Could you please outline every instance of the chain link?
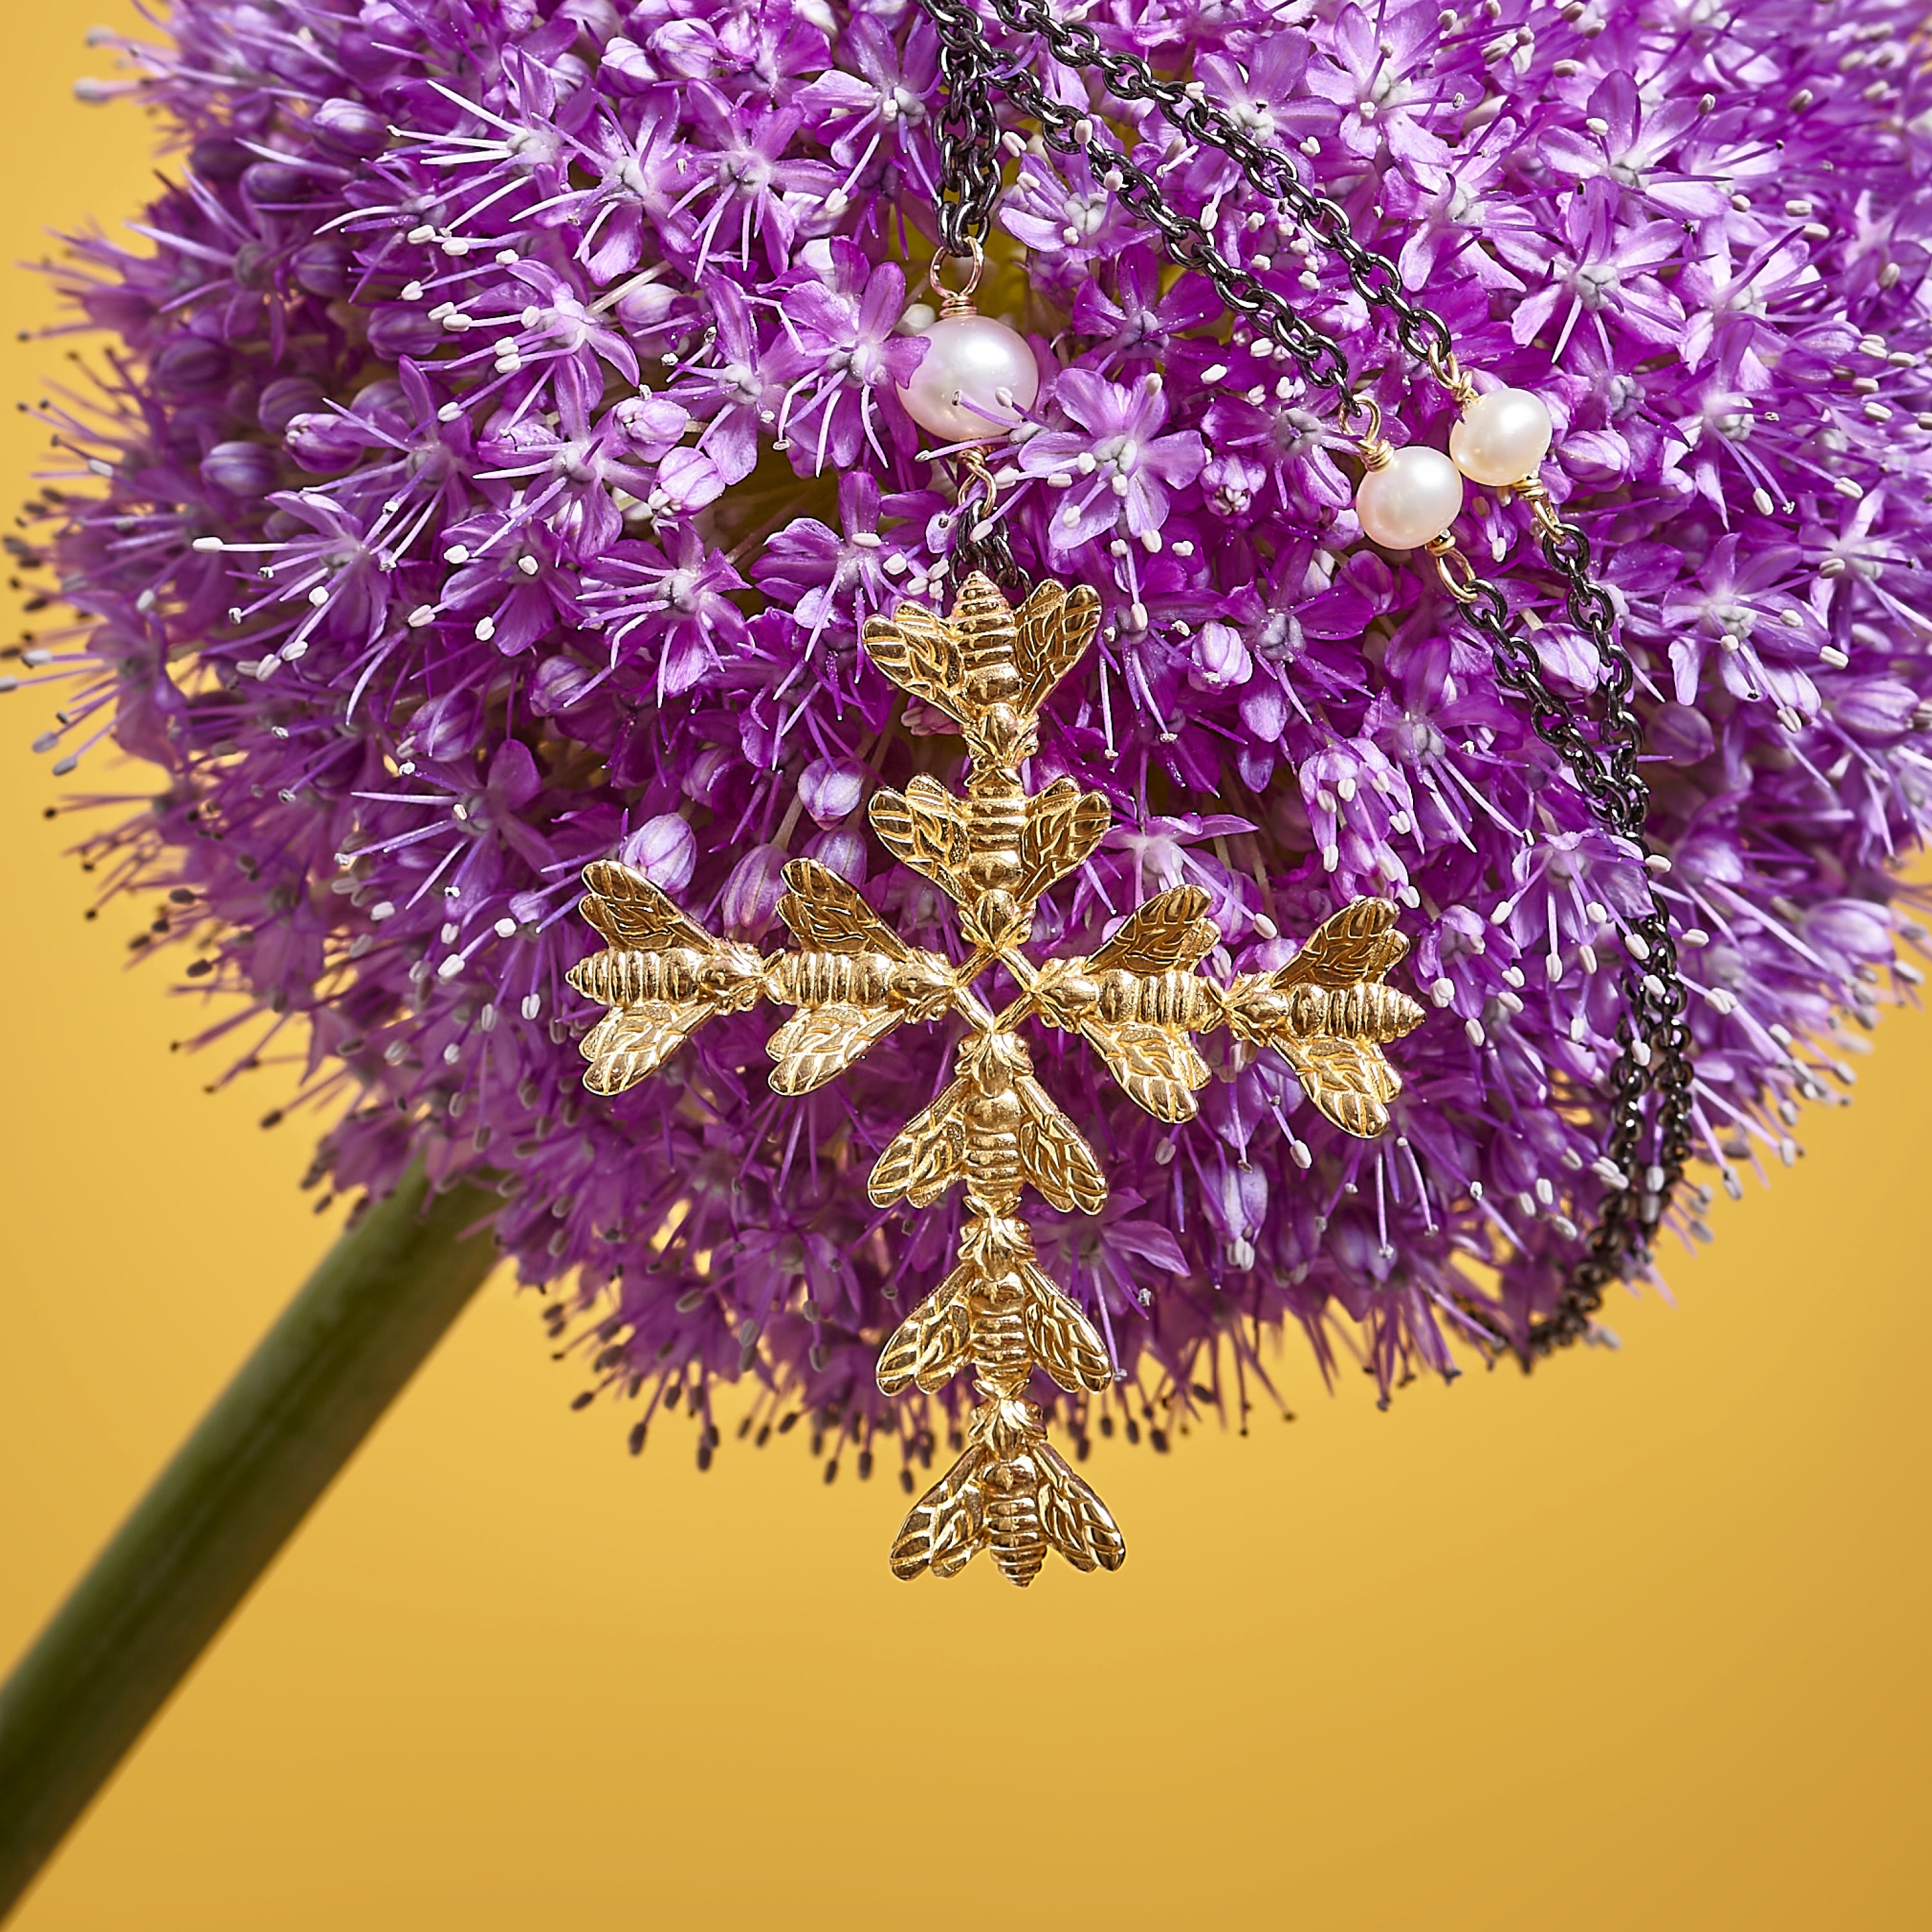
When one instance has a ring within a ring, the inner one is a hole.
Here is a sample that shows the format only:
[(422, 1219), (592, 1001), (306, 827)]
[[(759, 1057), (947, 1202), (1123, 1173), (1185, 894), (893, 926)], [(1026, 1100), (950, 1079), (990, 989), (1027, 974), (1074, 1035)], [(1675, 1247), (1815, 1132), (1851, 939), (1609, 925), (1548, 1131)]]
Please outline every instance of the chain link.
[[(1531, 506), (1544, 560), (1561, 580), (1570, 620), (1593, 645), (1601, 668), (1593, 720), (1551, 690), (1537, 652), (1496, 585), (1470, 570), (1451, 575), (1448, 554), (1437, 555), (1444, 583), (1489, 650), (1499, 680), (1521, 701), (1534, 731), (1562, 758), (1600, 824), (1646, 862), (1646, 908), (1624, 932), (1624, 1004), (1608, 1099), (1609, 1133), (1596, 1171), (1606, 1186), (1598, 1220), (1552, 1312), (1513, 1336), (1486, 1309), (1466, 1302), (1465, 1316), (1492, 1341), (1530, 1361), (1587, 1335), (1610, 1282), (1642, 1265), (1692, 1150), (1690, 1039), (1675, 938), (1654, 878), (1646, 826), (1651, 794), (1637, 765), (1643, 736), (1632, 702), (1636, 670), (1617, 636), (1615, 603), (1593, 575), (1588, 536), (1557, 513), (1539, 484), (1520, 492)], [(1222, 251), (1203, 224), (1171, 206), (1156, 181), (1112, 140), (1099, 117), (1052, 98), (1022, 56), (1001, 56), (988, 41), (971, 0), (918, 0), (938, 35), (947, 104), (942, 124), (941, 244), (952, 250), (969, 205), (977, 212), (971, 240), (984, 240), (998, 179), (995, 89), (1060, 152), (1080, 153), (1123, 206), (1156, 231), (1172, 261), (1206, 275), (1230, 310), (1261, 327), (1315, 386), (1334, 394), (1344, 425), (1373, 405), (1356, 388), (1342, 346)], [(1059, 20), (1042, 0), (988, 0), (1006, 26), (1042, 41), (1061, 65), (1094, 72), (1115, 100), (1152, 104), (1181, 133), (1227, 155), (1252, 188), (1291, 214), (1310, 237), (1336, 254), (1364, 302), (1388, 315), (1401, 347), (1460, 398), (1466, 386), (1447, 322), (1406, 292), (1395, 264), (1356, 240), (1342, 206), (1307, 186), (1288, 156), (1258, 140), (1195, 83), (1163, 80), (1136, 56), (1108, 50), (1086, 23)]]
[(950, 568), (956, 585), (976, 571), (1007, 592), (1016, 602), (1023, 602), (1032, 590), (1031, 581), (1012, 556), (1006, 522), (998, 514), (998, 487), (980, 449), (968, 448), (958, 459), (966, 477), (958, 494), (956, 512), (959, 532), (950, 556)]
[(941, 252), (952, 257), (977, 260), (990, 232), (992, 209), (1000, 185), (1000, 130), (987, 70), (993, 64), (991, 50), (976, 32), (973, 36), (942, 36), (939, 63), (944, 104), (936, 134), (940, 167), (940, 194), (937, 210)]

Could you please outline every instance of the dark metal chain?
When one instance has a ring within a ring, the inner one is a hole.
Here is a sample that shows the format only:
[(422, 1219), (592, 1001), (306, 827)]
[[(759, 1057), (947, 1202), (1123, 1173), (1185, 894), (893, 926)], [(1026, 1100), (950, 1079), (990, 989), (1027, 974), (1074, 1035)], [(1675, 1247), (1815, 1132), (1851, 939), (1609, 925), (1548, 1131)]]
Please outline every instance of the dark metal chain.
[[(1394, 262), (1357, 241), (1342, 206), (1306, 185), (1290, 158), (1258, 140), (1208, 96), (1202, 84), (1162, 80), (1137, 56), (1110, 50), (1085, 22), (1061, 21), (1042, 0), (989, 0), (995, 14), (1015, 32), (1039, 36), (1062, 65), (1093, 70), (1118, 100), (1151, 103), (1181, 132), (1220, 151), (1236, 163), (1253, 188), (1288, 208), (1312, 235), (1337, 255), (1365, 302), (1393, 316), (1398, 338), (1410, 355), (1425, 362), (1445, 358), (1453, 350), (1453, 338), (1443, 319), (1410, 300)], [(958, 0), (949, 10), (978, 26), (967, 0)], [(929, 15), (937, 16), (936, 8), (920, 0)]]
[(967, 477), (960, 490), (954, 514), (959, 521), (959, 532), (950, 553), (950, 565), (956, 584), (976, 572), (984, 574), (1018, 602), (1023, 602), (1033, 589), (1030, 580), (1012, 556), (1006, 523), (997, 514), (998, 488), (980, 452), (969, 450), (960, 460)]
[[(1470, 1305), (1465, 1312), (1498, 1345), (1517, 1347), (1527, 1361), (1586, 1335), (1609, 1283), (1643, 1259), (1691, 1151), (1690, 1028), (1671, 924), (1648, 865), (1646, 910), (1627, 928), (1624, 1004), (1611, 1084), (1609, 1138), (1597, 1170), (1606, 1186), (1600, 1218), (1552, 1312), (1513, 1340), (1486, 1312)], [(938, 34), (951, 125), (964, 88), (977, 95), (980, 109), (965, 110), (977, 130), (992, 123), (995, 88), (1060, 152), (1080, 152), (1124, 206), (1156, 230), (1171, 260), (1205, 274), (1229, 309), (1256, 324), (1313, 383), (1336, 394), (1343, 422), (1364, 407), (1340, 346), (1222, 251), (1202, 223), (1172, 207), (1156, 180), (1112, 141), (1099, 118), (1051, 98), (1024, 62), (995, 52), (970, 0), (918, 0)], [(1491, 653), (1499, 680), (1522, 702), (1534, 730), (1563, 758), (1600, 824), (1646, 861), (1653, 856), (1646, 830), (1650, 791), (1637, 766), (1642, 730), (1630, 702), (1636, 673), (1616, 634), (1615, 605), (1591, 573), (1591, 547), (1583, 531), (1558, 516), (1540, 493), (1528, 492), (1546, 561), (1562, 580), (1570, 619), (1593, 644), (1603, 670), (1592, 728), (1548, 686), (1535, 648), (1514, 621), (1502, 592), (1481, 577), (1444, 578)], [(1394, 263), (1356, 241), (1340, 204), (1307, 187), (1288, 156), (1258, 140), (1195, 84), (1161, 80), (1138, 57), (1108, 50), (1084, 23), (1059, 20), (1041, 0), (988, 0), (1000, 20), (1018, 32), (1039, 36), (1062, 65), (1094, 70), (1117, 100), (1150, 103), (1182, 132), (1228, 156), (1254, 188), (1287, 210), (1315, 239), (1336, 254), (1366, 303), (1390, 315), (1396, 340), (1443, 380), (1454, 368), (1453, 337), (1442, 316), (1408, 297)], [(947, 246), (946, 213), (966, 198), (956, 185), (940, 209), (942, 244)], [(974, 160), (996, 152), (975, 141)]]
[[(1346, 411), (1356, 406), (1346, 356), (1337, 342), (1305, 319), (1247, 270), (1228, 260), (1202, 222), (1172, 207), (1156, 180), (1106, 137), (1104, 128), (1078, 108), (1052, 100), (1024, 64), (1000, 56), (988, 42), (969, 0), (919, 0), (938, 33), (950, 110), (955, 86), (973, 86), (988, 101), (994, 88), (1006, 96), (1022, 116), (1040, 124), (1048, 142), (1064, 152), (1084, 151), (1096, 172), (1124, 206), (1158, 232), (1170, 260), (1207, 274), (1231, 311), (1258, 325), (1280, 349), (1292, 356), (1311, 383), (1334, 393)], [(942, 194), (951, 197), (963, 192), (950, 184), (951, 155), (942, 141)], [(946, 226), (950, 200), (941, 200), (941, 245), (951, 250)]]
[[(1672, 926), (1646, 862), (1645, 910), (1628, 925), (1622, 941), (1628, 958), (1619, 976), (1624, 1003), (1610, 1082), (1609, 1134), (1597, 1170), (1607, 1186), (1598, 1223), (1550, 1315), (1530, 1324), (1524, 1340), (1528, 1353), (1541, 1356), (1586, 1336), (1610, 1283), (1646, 1252), (1692, 1151), (1690, 1034)], [(1585, 735), (1572, 709), (1550, 690), (1534, 646), (1510, 620), (1507, 602), (1494, 584), (1476, 577), (1458, 592), (1467, 618), (1488, 644), (1498, 679), (1522, 700), (1534, 731), (1564, 759), (1601, 825), (1648, 862), (1653, 854), (1646, 830), (1650, 790), (1636, 767), (1642, 738), (1629, 700), (1634, 671), (1613, 634), (1614, 609), (1606, 592), (1590, 578), (1588, 539), (1576, 528), (1551, 518), (1541, 538), (1545, 559), (1565, 578), (1570, 618), (1592, 640), (1605, 667), (1601, 716), (1593, 738)], [(1508, 1340), (1479, 1309), (1465, 1310), (1500, 1343)], [(1646, 1126), (1654, 1127), (1654, 1142), (1646, 1158)], [(1646, 1112), (1648, 1096), (1656, 1096), (1654, 1123)]]
[(1000, 129), (988, 80), (992, 52), (977, 33), (970, 38), (942, 38), (938, 69), (944, 90), (942, 112), (936, 134), (940, 166), (938, 213), (941, 251), (956, 259), (980, 260), (1000, 183)]

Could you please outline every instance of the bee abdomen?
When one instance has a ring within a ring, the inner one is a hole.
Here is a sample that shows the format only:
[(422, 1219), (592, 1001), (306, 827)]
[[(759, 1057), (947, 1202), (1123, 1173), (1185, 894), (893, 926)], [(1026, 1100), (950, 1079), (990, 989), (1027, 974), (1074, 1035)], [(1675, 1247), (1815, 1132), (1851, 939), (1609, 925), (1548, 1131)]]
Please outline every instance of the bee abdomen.
[(688, 998), (695, 989), (698, 956), (681, 949), (659, 952), (610, 950), (597, 954), (573, 967), (568, 976), (571, 983), (584, 995), (613, 1006), (631, 1006), (654, 1000), (677, 1000)]
[(974, 1103), (966, 1124), (965, 1162), (969, 1196), (987, 1212), (1006, 1214), (1018, 1201), (1022, 1177), (1018, 1134), (1022, 1111), (1016, 1096), (1010, 1092), (1001, 1095), (980, 1095)]
[(1418, 1024), (1421, 1013), (1415, 1002), (1397, 990), (1377, 982), (1334, 989), (1301, 985), (1288, 989), (1287, 1018), (1289, 1030), (1298, 1037), (1328, 1034), (1378, 1043), (1401, 1037)]
[(976, 796), (969, 800), (968, 874), (982, 892), (1010, 889), (1019, 874), (1021, 846), (1027, 818), (1028, 800), (1016, 784), (1012, 796)]
[(1023, 1301), (1016, 1295), (1007, 1300), (976, 1296), (972, 1315), (971, 1346), (977, 1381), (987, 1396), (1016, 1401), (1023, 1396), (1032, 1376), (1035, 1360), (1025, 1333)]
[(987, 1211), (1007, 1213), (1018, 1198), (1022, 1174), (1017, 1139), (1010, 1134), (970, 1136), (965, 1154), (969, 1195)]
[(779, 955), (768, 969), (768, 982), (773, 995), (780, 1003), (802, 1007), (838, 1003), (872, 1005), (884, 999), (890, 988), (895, 962), (881, 953), (839, 954), (818, 951)]
[(1102, 1019), (1114, 1023), (1140, 1022), (1192, 1031), (1209, 1030), (1219, 1017), (1214, 986), (1191, 972), (1172, 971), (1144, 976), (1120, 970), (1100, 975), (1100, 1012)]
[(1029, 1468), (1018, 1462), (995, 1463), (982, 1480), (986, 1494), (986, 1517), (991, 1549), (999, 1570), (1009, 1581), (1023, 1587), (1030, 1583), (1042, 1568), (1047, 1548)]

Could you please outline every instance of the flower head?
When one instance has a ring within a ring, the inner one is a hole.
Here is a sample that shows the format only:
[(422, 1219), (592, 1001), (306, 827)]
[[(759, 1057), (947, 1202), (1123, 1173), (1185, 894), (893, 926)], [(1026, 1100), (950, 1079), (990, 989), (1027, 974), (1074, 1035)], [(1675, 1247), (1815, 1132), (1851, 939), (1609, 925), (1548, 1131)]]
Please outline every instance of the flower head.
[[(772, 928), (787, 857), (820, 854), (921, 944), (958, 943), (941, 896), (867, 840), (868, 790), (958, 763), (944, 716), (900, 701), (859, 646), (869, 614), (944, 592), (960, 518), (896, 394), (922, 352), (904, 318), (940, 177), (937, 40), (916, 6), (534, 0), (464, 12), (377, 0), (176, 0), (171, 46), (124, 45), (135, 89), (172, 119), (182, 158), (133, 249), (77, 243), (73, 301), (114, 342), (100, 411), (45, 410), (76, 468), (42, 500), (22, 546), (86, 621), (81, 649), (26, 648), (16, 682), (58, 688), (57, 773), (109, 738), (163, 769), (151, 800), (88, 837), (118, 887), (165, 896), (148, 950), (181, 960), (240, 1077), (275, 1036), (305, 1032), (321, 1184), (385, 1188), (412, 1158), (497, 1188), (499, 1234), (528, 1282), (565, 1282), (595, 1384), (696, 1417), (706, 1460), (718, 1384), (754, 1384), (761, 1432), (802, 1408), (825, 1452), (929, 1454), (936, 1418), (872, 1387), (878, 1339), (943, 1269), (956, 1221), (875, 1210), (863, 1177), (944, 1063), (920, 1028), (903, 1028), (838, 1083), (796, 1102), (769, 1093), (758, 1016), (715, 1020), (644, 1090), (611, 1101), (582, 1091), (574, 1040), (597, 1016), (563, 979), (592, 942), (574, 914), (583, 864), (620, 853), (716, 929), (754, 939)], [(1593, 545), (1636, 670), (1656, 843), (1693, 999), (1697, 1153), (1724, 1185), (1794, 1155), (1798, 1102), (1828, 1097), (1919, 935), (1894, 867), (1932, 819), (1932, 611), (1917, 565), (1932, 536), (1932, 122), (1913, 19), (1882, 0), (1703, 9), (1622, 0), (1576, 9), (1154, 1), (1089, 13), (1101, 44), (1190, 77), (1295, 164), (1449, 322), (1466, 367), (1544, 395), (1559, 426), (1549, 484)], [(1623, 1019), (1616, 982), (1644, 883), (1432, 577), (1363, 543), (1333, 405), (1193, 272), (1173, 276), (1106, 178), (1011, 128), (1024, 152), (1000, 206), (985, 298), (1052, 353), (1048, 381), (995, 463), (1002, 516), (1020, 562), (1099, 592), (1100, 641), (1043, 717), (1034, 782), (1069, 771), (1111, 795), (1115, 832), (1038, 916), (1040, 943), (1096, 940), (1144, 890), (1184, 878), (1208, 888), (1230, 970), (1268, 968), (1352, 893), (1398, 898), (1429, 1019), (1399, 1049), (1406, 1088), (1384, 1142), (1336, 1135), (1279, 1066), (1226, 1050), (1192, 1126), (1156, 1124), (1041, 1040), (1035, 1064), (1117, 1177), (1108, 1214), (1043, 1234), (1054, 1271), (1106, 1328), (1139, 1422), (1244, 1388), (1261, 1333), (1294, 1324), (1327, 1365), (1348, 1327), (1386, 1393), (1418, 1365), (1450, 1373), (1472, 1299), (1515, 1330), (1552, 1302), (1611, 1185), (1599, 1162)], [(1439, 443), (1443, 409), (1330, 248), (1160, 114), (1049, 67), (1048, 91), (1090, 109), (1225, 256), (1340, 340), (1392, 423)], [(1586, 706), (1601, 674), (1518, 505), (1484, 494), (1466, 517), (1558, 688)]]

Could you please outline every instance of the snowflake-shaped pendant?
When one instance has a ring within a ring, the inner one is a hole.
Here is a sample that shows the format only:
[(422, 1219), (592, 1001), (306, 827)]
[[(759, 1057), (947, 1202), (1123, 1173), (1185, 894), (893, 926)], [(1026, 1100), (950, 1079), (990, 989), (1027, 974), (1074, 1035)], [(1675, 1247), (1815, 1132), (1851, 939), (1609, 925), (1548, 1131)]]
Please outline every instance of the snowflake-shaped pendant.
[[(959, 724), (970, 758), (964, 797), (922, 775), (871, 800), (873, 829), (894, 856), (949, 894), (970, 952), (957, 964), (900, 939), (849, 884), (811, 859), (790, 862), (778, 912), (799, 944), (775, 956), (705, 933), (643, 875), (613, 860), (586, 867), (583, 912), (608, 946), (572, 970), (572, 985), (610, 1009), (581, 1042), (591, 1090), (615, 1094), (648, 1076), (707, 1017), (768, 1000), (796, 1010), (769, 1041), (773, 1089), (799, 1095), (836, 1076), (899, 1023), (958, 1012), (970, 1030), (956, 1048), (950, 1084), (885, 1148), (868, 1184), (874, 1203), (924, 1208), (958, 1184), (968, 1208), (954, 1269), (886, 1342), (876, 1371), (882, 1392), (937, 1388), (970, 1364), (979, 1396), (963, 1454), (908, 1514), (890, 1554), (896, 1576), (954, 1575), (983, 1549), (1012, 1582), (1030, 1583), (1052, 1549), (1082, 1570), (1120, 1566), (1125, 1542), (1106, 1506), (1053, 1448), (1028, 1389), (1036, 1368), (1070, 1392), (1107, 1388), (1114, 1367), (1084, 1312), (1041, 1271), (1019, 1203), (1028, 1185), (1060, 1210), (1098, 1213), (1108, 1190), (1090, 1147), (1038, 1082), (1018, 1028), (1030, 1017), (1087, 1039), (1136, 1102), (1171, 1124), (1190, 1119), (1210, 1072), (1190, 1036), (1225, 1025), (1245, 1048), (1277, 1051), (1328, 1119), (1361, 1137), (1381, 1133), (1401, 1082), (1380, 1049), (1420, 1023), (1421, 1008), (1385, 980), (1408, 949), (1388, 902), (1359, 899), (1330, 918), (1286, 966), (1216, 983), (1197, 970), (1220, 938), (1199, 886), (1175, 886), (1147, 900), (1090, 956), (1033, 962), (1024, 950), (1042, 895), (1090, 856), (1110, 824), (1109, 802), (1066, 776), (1029, 794), (1022, 772), (1036, 749), (1039, 708), (1093, 640), (1099, 604), (1091, 590), (1043, 582), (1016, 611), (986, 577), (968, 578), (949, 619), (910, 603), (866, 625), (865, 647), (888, 677)], [(974, 988), (997, 964), (1020, 990), (996, 1012)]]

